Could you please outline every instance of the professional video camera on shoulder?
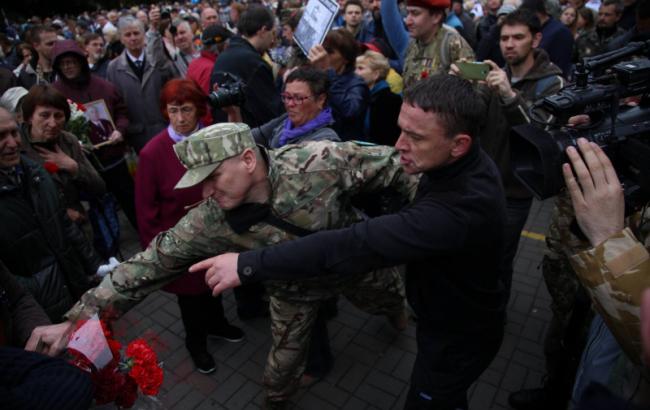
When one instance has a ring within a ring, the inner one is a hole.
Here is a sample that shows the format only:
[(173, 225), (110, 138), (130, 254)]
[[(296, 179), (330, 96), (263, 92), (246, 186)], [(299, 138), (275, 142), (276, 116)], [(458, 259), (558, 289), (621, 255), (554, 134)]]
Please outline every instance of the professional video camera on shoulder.
[[(511, 134), (512, 161), (516, 177), (539, 199), (545, 199), (557, 194), (564, 184), (561, 169), (562, 163), (566, 162), (565, 149), (569, 146), (575, 146), (578, 138), (583, 137), (596, 143), (604, 149), (616, 168), (619, 175), (625, 186), (626, 202), (645, 203), (650, 197), (650, 137), (650, 102), (647, 94), (650, 89), (650, 41), (630, 43), (624, 48), (585, 59), (575, 70), (576, 81), (553, 95), (536, 102), (530, 109), (529, 115), (533, 123), (513, 127)], [(568, 119), (579, 114), (587, 114), (591, 118), (588, 125), (572, 127), (566, 126)], [(620, 104), (622, 98), (640, 96), (640, 103), (634, 106)], [(550, 122), (540, 121), (541, 112), (551, 115)], [(634, 56), (644, 56), (638, 59), (620, 62)]]

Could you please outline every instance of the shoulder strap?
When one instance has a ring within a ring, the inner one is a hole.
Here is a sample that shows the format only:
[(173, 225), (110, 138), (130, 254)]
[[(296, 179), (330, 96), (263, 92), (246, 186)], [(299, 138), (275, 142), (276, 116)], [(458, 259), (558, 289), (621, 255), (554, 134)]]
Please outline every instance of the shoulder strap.
[[(449, 42), (453, 34), (453, 30), (445, 30), (445, 32), (441, 43), (440, 50), (440, 56), (441, 68), (445, 69), (449, 67), (451, 63), (449, 56)], [(441, 25), (440, 29), (444, 29)]]
[(535, 86), (535, 100), (539, 99), (542, 95), (542, 94), (553, 82), (555, 80), (556, 74), (552, 74), (550, 75), (542, 78), (538, 80)]
[(269, 224), (287, 232), (294, 235), (301, 237), (307, 236), (315, 232), (292, 224), (275, 216), (270, 211), (263, 221)]

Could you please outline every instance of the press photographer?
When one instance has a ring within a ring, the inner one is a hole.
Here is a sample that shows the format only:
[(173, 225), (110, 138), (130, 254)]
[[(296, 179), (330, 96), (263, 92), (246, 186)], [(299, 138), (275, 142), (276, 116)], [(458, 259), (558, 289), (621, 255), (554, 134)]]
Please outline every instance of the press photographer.
[(588, 239), (592, 247), (571, 257), (571, 264), (590, 295), (597, 314), (592, 323), (585, 352), (582, 358), (573, 392), (572, 402), (580, 408), (593, 408), (595, 399), (601, 402), (608, 395), (601, 387), (594, 387), (593, 382), (608, 388), (615, 397), (606, 398), (608, 409), (627, 408), (630, 403), (645, 408), (650, 404), (650, 382), (647, 364), (642, 362), (640, 323), (640, 309), (643, 290), (650, 287), (650, 256), (648, 252), (648, 218), (650, 214), (646, 205), (641, 211), (624, 219), (625, 204), (624, 191), (613, 165), (603, 150), (596, 143), (580, 138), (577, 142), (580, 152), (572, 146), (565, 150), (571, 164), (563, 164), (562, 171), (580, 229)]
[[(512, 128), (513, 160), (516, 175), (539, 198), (547, 198), (559, 193), (565, 181), (567, 189), (558, 195), (547, 242), (550, 246), (563, 245), (565, 257), (544, 259), (544, 276), (553, 299), (553, 324), (563, 328), (559, 341), (569, 362), (566, 379), (574, 376), (570, 362), (580, 357), (584, 339), (583, 330), (590, 321), (589, 298), (598, 312), (590, 328), (572, 396), (574, 407), (581, 398), (602, 402), (602, 395), (610, 395), (606, 390), (586, 387), (594, 381), (606, 386), (629, 403), (648, 405), (648, 380), (640, 365), (639, 309), (642, 290), (650, 284), (650, 275), (646, 265), (649, 255), (632, 232), (644, 241), (649, 171), (646, 165), (650, 147), (645, 139), (650, 128), (647, 94), (650, 65), (647, 58), (628, 60), (634, 56), (648, 54), (650, 42), (637, 42), (612, 52), (583, 60), (576, 70), (576, 83), (537, 103), (531, 108), (530, 117), (535, 120), (539, 109), (558, 118), (548, 130), (533, 124)], [(547, 382), (543, 388), (548, 403), (559, 403), (566, 399), (566, 382), (551, 384)], [(607, 408), (617, 408), (616, 398), (607, 402)], [(545, 349), (547, 360), (559, 352)], [(593, 408), (592, 401), (585, 405), (577, 408)], [(562, 292), (553, 292), (553, 286), (557, 284)], [(577, 276), (567, 270), (569, 262)], [(625, 226), (623, 220), (625, 214), (630, 215)]]

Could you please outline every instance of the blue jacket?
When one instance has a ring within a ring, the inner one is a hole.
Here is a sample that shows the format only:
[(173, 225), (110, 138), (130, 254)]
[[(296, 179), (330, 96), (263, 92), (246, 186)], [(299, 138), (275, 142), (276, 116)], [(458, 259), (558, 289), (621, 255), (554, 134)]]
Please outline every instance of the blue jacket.
[(339, 75), (329, 68), (328, 73), (331, 85), (329, 90), (328, 97), (329, 104), (332, 109), (335, 122), (333, 127), (336, 132), (342, 141), (363, 138), (364, 120), (370, 97), (368, 88), (363, 79), (356, 75), (352, 68)]
[(542, 39), (539, 46), (547, 52), (551, 61), (555, 64), (562, 70), (565, 77), (567, 77), (571, 68), (571, 61), (573, 50), (574, 39), (569, 29), (563, 24), (554, 18), (550, 17), (542, 27)]

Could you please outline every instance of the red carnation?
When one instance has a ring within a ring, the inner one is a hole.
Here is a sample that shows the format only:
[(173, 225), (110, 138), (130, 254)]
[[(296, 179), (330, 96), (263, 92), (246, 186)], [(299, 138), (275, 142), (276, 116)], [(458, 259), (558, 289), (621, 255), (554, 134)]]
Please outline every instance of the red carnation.
[(136, 382), (144, 394), (149, 395), (155, 395), (159, 392), (163, 379), (163, 370), (156, 364), (146, 366), (134, 365), (129, 374)]
[(126, 356), (132, 358), (135, 364), (140, 365), (156, 365), (158, 361), (156, 353), (151, 349), (143, 339), (137, 339), (127, 345)]
[(421, 79), (424, 79), (428, 77), (429, 76), (429, 72), (425, 70), (423, 70), (420, 75)]
[(43, 165), (46, 171), (50, 174), (54, 174), (58, 172), (59, 170), (59, 168), (57, 164), (53, 162), (49, 161), (45, 161)]

